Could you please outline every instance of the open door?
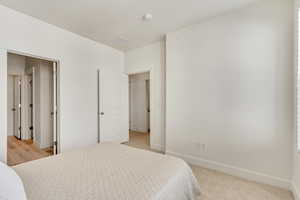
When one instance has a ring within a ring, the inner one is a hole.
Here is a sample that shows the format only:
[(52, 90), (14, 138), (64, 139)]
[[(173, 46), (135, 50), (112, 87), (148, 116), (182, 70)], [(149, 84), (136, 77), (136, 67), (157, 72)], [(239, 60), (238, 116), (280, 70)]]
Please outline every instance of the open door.
[(103, 113), (101, 113), (100, 108), (101, 101), (100, 98), (100, 71), (98, 68), (97, 73), (97, 142), (100, 143), (100, 122), (101, 114), (105, 114)]
[(57, 144), (58, 146), (57, 137), (57, 63), (55, 62), (53, 62), (53, 114), (52, 112), (53, 116), (53, 153), (54, 155), (57, 154)]
[(21, 125), (22, 117), (21, 112), (22, 114), (21, 100), (22, 96), (21, 95), (22, 89), (21, 80), (21, 76), (14, 76), (14, 109), (13, 107), (14, 115), (14, 136), (19, 139), (23, 138), (22, 137), (22, 130)]
[(150, 108), (150, 80), (146, 80), (146, 101), (147, 117), (147, 129), (150, 134), (150, 111), (151, 113)]

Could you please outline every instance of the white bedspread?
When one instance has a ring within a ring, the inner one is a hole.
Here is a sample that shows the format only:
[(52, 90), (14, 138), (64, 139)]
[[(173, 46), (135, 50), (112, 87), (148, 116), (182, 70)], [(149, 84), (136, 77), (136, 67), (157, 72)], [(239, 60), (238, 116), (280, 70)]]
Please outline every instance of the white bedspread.
[(200, 194), (198, 184), (190, 168), (185, 162), (180, 159), (165, 155), (137, 149), (123, 145), (112, 143), (103, 143), (103, 144), (91, 146), (80, 150), (69, 152), (43, 159), (30, 162), (16, 166), (14, 169), (21, 178), (24, 185), (28, 200), (197, 200)]

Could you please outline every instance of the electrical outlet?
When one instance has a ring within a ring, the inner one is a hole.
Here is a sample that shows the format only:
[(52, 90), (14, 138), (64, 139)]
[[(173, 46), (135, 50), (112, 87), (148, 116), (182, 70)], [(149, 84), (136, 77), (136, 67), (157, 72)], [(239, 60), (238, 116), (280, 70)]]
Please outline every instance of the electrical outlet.
[(202, 151), (205, 152), (207, 151), (206, 144), (202, 144)]
[(207, 152), (207, 148), (206, 144), (197, 142), (196, 141), (195, 146), (196, 148), (202, 152)]

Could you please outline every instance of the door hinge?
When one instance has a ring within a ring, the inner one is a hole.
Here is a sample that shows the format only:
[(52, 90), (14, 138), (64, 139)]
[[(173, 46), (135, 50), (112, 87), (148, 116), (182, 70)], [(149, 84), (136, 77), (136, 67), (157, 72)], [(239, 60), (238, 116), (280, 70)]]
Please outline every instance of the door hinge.
[(33, 126), (30, 126), (29, 129), (32, 130), (33, 130)]
[(57, 146), (57, 141), (54, 141), (53, 145), (56, 146)]

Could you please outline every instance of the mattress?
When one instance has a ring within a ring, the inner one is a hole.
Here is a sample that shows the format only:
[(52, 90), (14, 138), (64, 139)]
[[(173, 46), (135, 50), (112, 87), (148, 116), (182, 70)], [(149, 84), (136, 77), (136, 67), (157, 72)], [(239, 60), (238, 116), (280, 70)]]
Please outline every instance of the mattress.
[(23, 182), (28, 200), (194, 200), (199, 199), (200, 192), (198, 184), (189, 166), (183, 160), (170, 156), (142, 150), (114, 143), (104, 143), (100, 144), (46, 158), (18, 165), (13, 168), (20, 177)]

